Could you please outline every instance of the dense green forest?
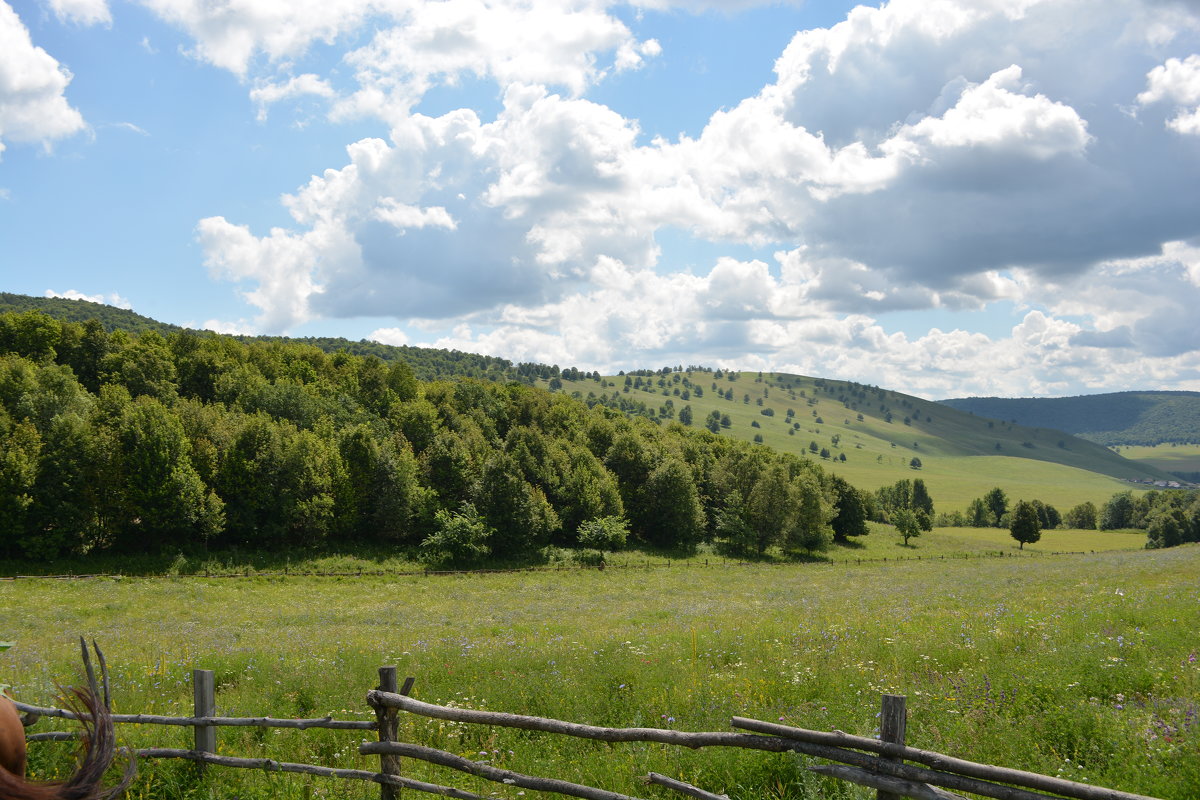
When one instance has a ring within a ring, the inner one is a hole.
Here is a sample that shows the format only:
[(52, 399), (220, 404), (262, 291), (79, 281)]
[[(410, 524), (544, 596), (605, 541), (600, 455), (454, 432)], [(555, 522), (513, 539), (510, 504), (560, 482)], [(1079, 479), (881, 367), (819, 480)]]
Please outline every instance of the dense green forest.
[(1010, 421), (1025, 426), (1057, 429), (1107, 446), (1122, 445), (1153, 445), (1165, 443), (1191, 444), (1200, 442), (1200, 392), (1147, 392), (1112, 393), (1060, 398), (1016, 398), (976, 397), (944, 400), (945, 405), (981, 416)]
[(630, 543), (685, 552), (708, 540), (732, 553), (800, 552), (823, 548), (831, 539), (865, 534), (867, 514), (887, 518), (872, 496), (825, 472), (815, 461), (675, 423), (664, 424), (520, 383), (470, 379), (419, 381), (406, 362), (323, 350), (305, 343), (239, 339), (210, 333), (107, 330), (99, 320), (65, 323), (34, 310), (0, 315), (0, 557), (42, 558), (93, 552), (133, 553), (237, 547), (263, 549), (370, 546), (408, 549), (430, 564), (531, 559), (547, 544), (609, 551)]
[[(463, 377), (531, 383), (539, 379), (548, 380), (567, 374), (577, 377), (583, 374), (572, 368), (560, 370), (559, 366), (533, 363), (514, 363), (507, 359), (446, 349), (388, 345), (368, 340), (355, 341), (332, 337), (312, 337), (298, 338), (255, 336), (233, 336), (237, 340), (247, 343), (254, 342), (297, 343), (310, 345), (327, 353), (343, 352), (361, 356), (373, 356), (387, 362), (404, 361), (418, 379), (427, 381)], [(120, 330), (130, 333), (140, 333), (153, 330), (165, 337), (184, 331), (181, 327), (160, 322), (128, 310), (89, 301), (60, 298), (42, 298), (0, 292), (0, 313), (38, 311), (61, 321), (81, 323), (95, 319), (109, 332)]]

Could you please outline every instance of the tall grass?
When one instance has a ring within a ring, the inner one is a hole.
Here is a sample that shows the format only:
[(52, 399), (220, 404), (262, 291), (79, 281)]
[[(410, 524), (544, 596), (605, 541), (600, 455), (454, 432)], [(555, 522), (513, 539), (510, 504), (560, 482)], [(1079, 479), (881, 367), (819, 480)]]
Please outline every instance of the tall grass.
[[(363, 698), (383, 663), (416, 677), (415, 696), (428, 701), (554, 717), (601, 725), (724, 730), (734, 714), (871, 736), (882, 692), (908, 695), (910, 742), (919, 747), (1168, 798), (1186, 798), (1200, 783), (1200, 640), (1200, 546), (1158, 551), (1110, 552), (1075, 556), (795, 565), (387, 578), (109, 579), (73, 582), (25, 581), (0, 583), (5, 638), (18, 642), (0, 661), (0, 674), (26, 702), (52, 703), (56, 685), (79, 675), (75, 635), (95, 637), (107, 652), (119, 712), (189, 713), (192, 667), (215, 669), (219, 714), (371, 718)], [(470, 727), (403, 716), (400, 736), (533, 774), (552, 775), (644, 797), (665, 795), (636, 780), (653, 769), (737, 798), (866, 797), (864, 792), (806, 774), (797, 756), (721, 751), (685, 752), (659, 745), (601, 745), (524, 732)], [(145, 764), (131, 797), (371, 797), (378, 789), (322, 779), (210, 768), (203, 778), (185, 764)], [(360, 734), (328, 731), (281, 732), (226, 728), (217, 735), (222, 753), (360, 768), (374, 765), (355, 753)], [(405, 773), (511, 799), (519, 792), (404, 760)], [(132, 746), (187, 746), (189, 730), (122, 725), (119, 735)], [(63, 744), (38, 744), (33, 749), (33, 771), (43, 777), (67, 767)]]

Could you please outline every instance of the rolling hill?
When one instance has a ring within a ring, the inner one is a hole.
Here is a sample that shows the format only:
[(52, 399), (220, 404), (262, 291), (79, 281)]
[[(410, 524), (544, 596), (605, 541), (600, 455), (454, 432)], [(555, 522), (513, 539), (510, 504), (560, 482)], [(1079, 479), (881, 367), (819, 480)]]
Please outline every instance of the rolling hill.
[(692, 368), (682, 371), (650, 372), (562, 382), (561, 390), (591, 402), (676, 420), (684, 406), (691, 406), (692, 426), (703, 426), (712, 411), (729, 418), (729, 427), (720, 427), (721, 434), (754, 442), (757, 435), (765, 446), (822, 460), (825, 467), (863, 488), (877, 488), (904, 478), (922, 477), (942, 509), (962, 508), (993, 486), (1003, 487), (1013, 498), (1034, 499), (1068, 507), (1084, 500), (1102, 502), (1134, 481), (1176, 479), (1157, 467), (1128, 460), (1099, 444), (1048, 428), (1028, 427), (980, 417), (947, 406), (878, 387), (849, 382), (781, 373), (720, 372)]
[[(923, 477), (942, 509), (962, 508), (993, 486), (1000, 486), (1015, 498), (1037, 499), (1067, 507), (1086, 500), (1099, 502), (1128, 487), (1128, 481), (1170, 480), (1174, 477), (1153, 465), (1129, 460), (1094, 441), (1070, 435), (1047, 425), (1024, 425), (985, 416), (871, 385), (781, 373), (740, 373), (691, 367), (606, 376), (538, 364), (515, 364), (505, 359), (447, 350), (394, 346), (335, 338), (293, 339), (330, 352), (341, 351), (407, 362), (419, 379), (427, 380), (460, 376), (530, 383), (668, 423), (690, 405), (692, 426), (700, 428), (714, 411), (729, 422), (719, 433), (822, 461), (826, 467), (864, 488), (878, 488), (904, 478)], [(109, 329), (154, 330), (167, 334), (181, 330), (126, 310), (83, 301), (0, 294), (0, 312), (38, 310), (57, 318), (78, 321), (96, 317)], [(273, 340), (281, 337), (235, 337), (244, 340)]]
[(1125, 392), (1058, 398), (1018, 398), (974, 397), (940, 401), (945, 405), (981, 416), (1007, 420), (1020, 425), (1058, 429), (1104, 445), (1133, 445), (1150, 446), (1167, 443), (1200, 444), (1200, 393), (1180, 391), (1147, 391), (1143, 392)]

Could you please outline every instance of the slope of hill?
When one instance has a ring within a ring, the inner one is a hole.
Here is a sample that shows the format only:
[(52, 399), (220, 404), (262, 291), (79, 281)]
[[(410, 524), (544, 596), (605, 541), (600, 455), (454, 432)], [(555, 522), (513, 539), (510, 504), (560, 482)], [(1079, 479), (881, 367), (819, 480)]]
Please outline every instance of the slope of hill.
[[(355, 355), (371, 355), (388, 362), (405, 361), (418, 379), (425, 381), (457, 377), (471, 377), (492, 380), (513, 380), (529, 383), (538, 377), (549, 378), (560, 373), (558, 368), (539, 364), (514, 364), (506, 359), (452, 350), (406, 346), (393, 346), (366, 340), (355, 341), (332, 337), (310, 337), (298, 338), (243, 335), (232, 337), (243, 342), (253, 341), (308, 344), (328, 353), (345, 352)], [(11, 312), (39, 311), (59, 320), (81, 323), (93, 318), (99, 320), (108, 331), (121, 330), (138, 333), (153, 329), (163, 335), (186, 330), (179, 326), (161, 322), (128, 310), (89, 301), (60, 298), (42, 298), (0, 292), (0, 313)]]
[(1170, 480), (1174, 478), (1156, 467), (1130, 461), (1101, 445), (1058, 431), (986, 419), (944, 405), (873, 386), (781, 373), (739, 373), (692, 369), (681, 372), (647, 372), (578, 381), (562, 381), (561, 390), (587, 400), (662, 419), (677, 419), (689, 405), (692, 426), (705, 426), (713, 412), (730, 423), (716, 426), (722, 435), (762, 443), (772, 448), (817, 459), (855, 485), (875, 488), (904, 478), (923, 477), (942, 509), (962, 507), (996, 484), (1014, 496), (1065, 505), (1091, 500), (1099, 502), (1128, 487), (1123, 481)]
[(119, 329), (136, 333), (154, 330), (165, 336), (169, 333), (184, 330), (181, 327), (161, 322), (129, 310), (91, 301), (62, 298), (42, 298), (4, 292), (0, 292), (0, 313), (11, 312), (39, 311), (59, 320), (80, 323), (95, 319), (102, 323), (106, 330), (111, 331)]
[(976, 397), (944, 400), (944, 405), (985, 417), (1007, 420), (1020, 425), (1058, 429), (1104, 445), (1137, 445), (1150, 446), (1163, 443), (1200, 443), (1200, 393), (1179, 391), (1148, 391), (1144, 392), (1126, 392), (1059, 398), (1018, 398)]
[[(874, 488), (919, 475), (948, 507), (963, 506), (992, 486), (1000, 485), (1016, 497), (1033, 497), (1065, 505), (1090, 500), (1101, 501), (1126, 487), (1120, 481), (1174, 478), (1153, 465), (1133, 462), (1095, 443), (1042, 426), (1029, 427), (985, 418), (948, 406), (869, 385), (780, 373), (761, 374), (714, 371), (697, 367), (606, 376), (538, 364), (515, 364), (505, 359), (454, 351), (328, 338), (244, 337), (239, 340), (310, 344), (328, 353), (341, 351), (407, 363), (419, 380), (471, 377), (536, 384), (663, 422), (677, 418), (684, 407), (691, 405), (691, 426), (702, 427), (712, 412), (729, 420), (729, 426), (716, 425), (719, 432), (737, 439), (760, 442), (774, 449), (818, 459), (856, 485)], [(182, 329), (128, 311), (85, 301), (0, 294), (0, 311), (39, 310), (57, 318), (75, 321), (96, 317), (108, 327), (139, 331), (153, 328), (164, 334)], [(920, 472), (914, 470), (912, 459), (919, 458)]]

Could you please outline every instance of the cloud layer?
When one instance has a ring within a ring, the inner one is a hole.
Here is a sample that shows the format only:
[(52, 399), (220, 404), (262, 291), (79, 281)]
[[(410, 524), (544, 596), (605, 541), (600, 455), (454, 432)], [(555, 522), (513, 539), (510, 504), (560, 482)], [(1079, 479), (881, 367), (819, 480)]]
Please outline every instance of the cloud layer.
[[(345, 158), (282, 198), (292, 223), (263, 233), (222, 215), (199, 220), (197, 235), (212, 277), (238, 285), (264, 332), (285, 332), (322, 318), (389, 317), (397, 321), (374, 334), (384, 341), (431, 344), (605, 370), (678, 362), (800, 371), (908, 388), (928, 395), (1061, 393), (1139, 386), (1199, 387), (1200, 195), (1200, 14), (1193, 3), (1169, 0), (894, 0), (880, 8), (859, 7), (832, 27), (798, 31), (776, 60), (774, 80), (730, 107), (710, 109), (708, 124), (694, 136), (648, 139), (621, 107), (592, 100), (596, 87), (617, 76), (682, 57), (640, 30), (643, 15), (696, 13), (696, 4), (602, 0), (311, 0), (283, 3), (140, 0), (190, 39), (188, 54), (242, 80), (261, 121), (279, 104), (320, 102), (332, 123), (377, 119), (388, 135), (350, 143)], [(29, 100), (54, 113), (0, 112), (0, 136), (48, 141), (83, 125), (62, 95), (70, 76), (24, 37), (14, 39), (44, 78)], [(1006, 335), (932, 328), (913, 336), (900, 332), (895, 315), (933, 310), (960, 315), (999, 307), (1019, 309)], [(499, 111), (465, 107), (438, 115), (422, 113), (424, 97), (468, 83), (493, 87)], [(59, 18), (83, 25), (112, 21), (103, 1), (54, 3)], [(677, 242), (701, 243), (712, 259), (695, 267)], [(728, 14), (755, 3), (714, 1), (704, 6)], [(0, 35), (17, 19), (0, 6)]]

